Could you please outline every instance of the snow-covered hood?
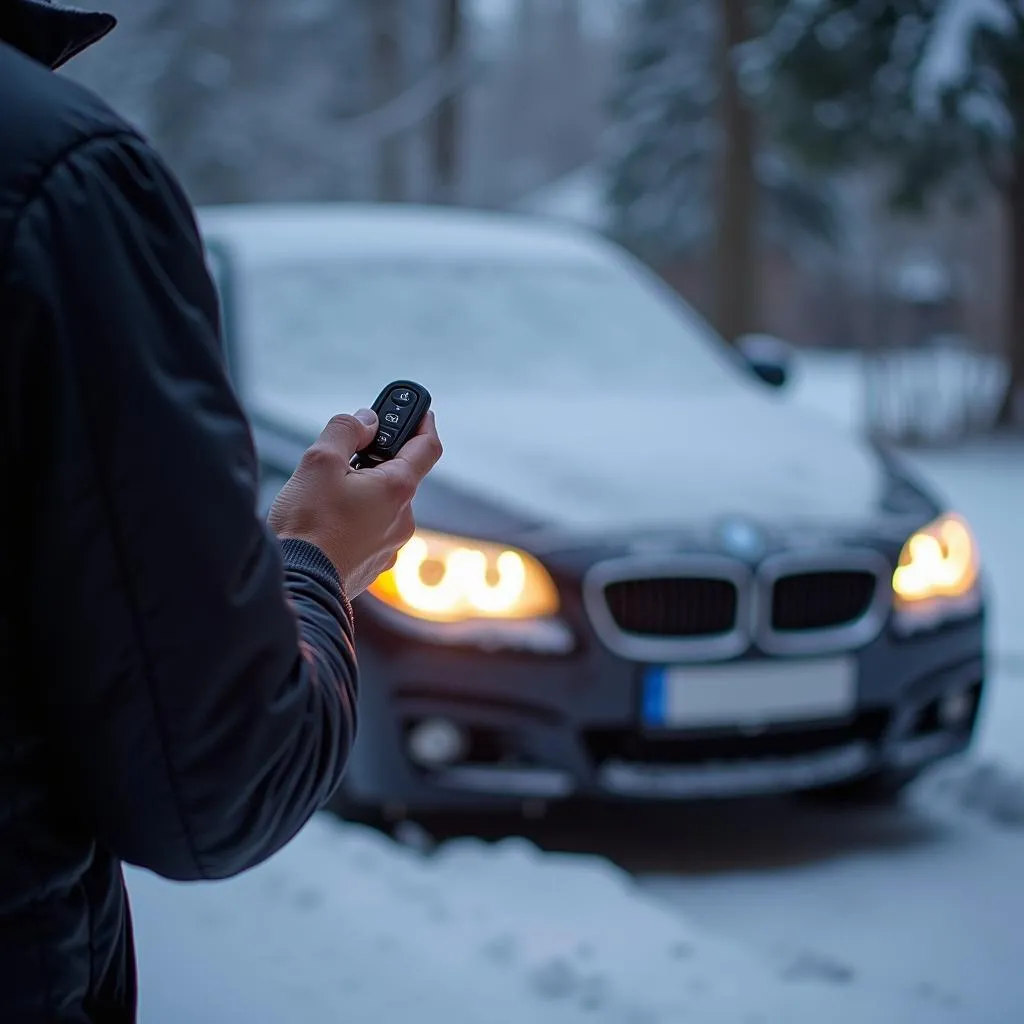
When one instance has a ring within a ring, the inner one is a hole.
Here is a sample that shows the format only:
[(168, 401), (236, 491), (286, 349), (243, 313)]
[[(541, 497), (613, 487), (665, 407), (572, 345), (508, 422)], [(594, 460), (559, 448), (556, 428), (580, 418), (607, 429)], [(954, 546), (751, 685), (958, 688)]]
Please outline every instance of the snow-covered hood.
[(484, 498), (561, 529), (616, 530), (704, 523), (731, 514), (773, 523), (810, 519), (839, 523), (863, 522), (877, 513), (885, 479), (883, 466), (867, 444), (827, 420), (788, 405), (785, 398), (738, 386), (735, 391), (704, 398), (670, 392), (625, 403), (621, 396), (509, 395), (480, 399), (452, 396), (435, 404), (446, 453), (436, 475)]

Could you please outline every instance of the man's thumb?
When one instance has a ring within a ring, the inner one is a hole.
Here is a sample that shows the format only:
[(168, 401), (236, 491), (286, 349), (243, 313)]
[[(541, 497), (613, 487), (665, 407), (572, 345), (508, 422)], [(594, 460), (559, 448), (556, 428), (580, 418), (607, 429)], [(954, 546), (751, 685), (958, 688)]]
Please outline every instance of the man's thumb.
[(340, 414), (334, 416), (323, 431), (322, 438), (349, 458), (368, 446), (374, 439), (378, 425), (378, 418), (371, 409), (360, 409), (354, 415)]

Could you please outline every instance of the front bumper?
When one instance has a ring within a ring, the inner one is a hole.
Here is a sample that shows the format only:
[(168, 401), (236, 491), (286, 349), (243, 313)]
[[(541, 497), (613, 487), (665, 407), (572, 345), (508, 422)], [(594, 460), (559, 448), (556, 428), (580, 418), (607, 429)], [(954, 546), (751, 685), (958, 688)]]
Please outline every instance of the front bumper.
[[(533, 800), (551, 801), (568, 799), (645, 800), (721, 798), (794, 792), (846, 781), (886, 768), (915, 769), (959, 753), (970, 745), (984, 687), (983, 618), (978, 618), (907, 640), (886, 632), (854, 654), (857, 666), (856, 711), (846, 719), (767, 728), (756, 733), (722, 729), (676, 732), (647, 730), (641, 720), (641, 683), (644, 666), (624, 660), (595, 643), (572, 655), (546, 656), (446, 648), (402, 637), (368, 616), (360, 621), (362, 680), (359, 735), (345, 782), (345, 798), (356, 803), (400, 806), (411, 811), (498, 810)], [(415, 765), (407, 753), (408, 731), (416, 722), (439, 716), (461, 724), (474, 738), (466, 760), (429, 772)], [(937, 700), (950, 693), (969, 693), (973, 702), (969, 716), (955, 727), (944, 726), (936, 712)]]

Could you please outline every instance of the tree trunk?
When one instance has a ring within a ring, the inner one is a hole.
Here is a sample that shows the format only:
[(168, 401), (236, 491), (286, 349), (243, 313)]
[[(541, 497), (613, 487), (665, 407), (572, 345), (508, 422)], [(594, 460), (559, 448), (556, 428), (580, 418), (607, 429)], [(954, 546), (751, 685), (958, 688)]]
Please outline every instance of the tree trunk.
[[(373, 103), (375, 107), (383, 106), (399, 94), (404, 85), (403, 50), (401, 43), (402, 13), (400, 0), (373, 0), (370, 6), (372, 21), (372, 55)], [(405, 159), (404, 140), (398, 135), (380, 140), (377, 149), (377, 166), (376, 183), (378, 200), (384, 202), (402, 202), (405, 197)]]
[[(453, 204), (459, 201), (459, 176), (461, 95), (453, 91), (440, 105), (433, 123), (433, 156), (435, 201), (442, 204)], [(463, 14), (461, 0), (439, 0), (441, 8), (440, 15), (440, 42), (438, 60), (444, 64), (458, 59), (462, 46)]]
[(758, 241), (758, 184), (756, 174), (757, 125), (754, 113), (740, 87), (734, 64), (734, 49), (749, 37), (744, 0), (721, 0), (722, 23), (720, 32), (719, 75), (720, 84), (719, 115), (723, 146), (716, 191), (716, 236), (713, 263), (713, 324), (727, 341), (734, 342), (743, 334), (758, 329), (760, 316)]
[(548, 99), (544, 50), (545, 18), (541, 0), (518, 0), (511, 61), (512, 89), (507, 97), (508, 105), (503, 122), (502, 137), (504, 190), (509, 197), (516, 197), (540, 184), (544, 179), (545, 154), (544, 143), (545, 129), (550, 120), (550, 103)]
[(593, 158), (595, 148), (590, 124), (591, 106), (588, 90), (588, 57), (581, 0), (560, 0), (554, 34), (555, 52), (549, 56), (553, 71), (558, 72), (551, 77), (558, 101), (556, 136), (552, 139), (553, 172), (559, 176), (571, 172)]
[(519, 0), (515, 29), (516, 38), (515, 43), (518, 55), (528, 68), (534, 68), (536, 59), (540, 56), (543, 21), (539, 0)]
[(1019, 157), (1016, 162), (1013, 179), (1006, 194), (1009, 208), (1008, 229), (1008, 309), (1006, 347), (1008, 385), (997, 418), (997, 427), (1024, 427), (1024, 158)]

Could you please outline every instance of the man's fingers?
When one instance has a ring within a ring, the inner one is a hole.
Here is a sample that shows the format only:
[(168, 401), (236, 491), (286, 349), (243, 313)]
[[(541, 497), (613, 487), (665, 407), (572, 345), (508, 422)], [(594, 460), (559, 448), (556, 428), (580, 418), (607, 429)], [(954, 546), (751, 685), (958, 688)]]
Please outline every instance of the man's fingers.
[(418, 428), (415, 436), (422, 434), (427, 433), (432, 431), (435, 435), (437, 434), (436, 423), (436, 419), (433, 410), (429, 410), (421, 422)]
[(375, 437), (378, 425), (377, 415), (371, 409), (361, 409), (353, 415), (347, 414), (338, 414), (331, 419), (321, 434), (320, 442), (339, 452), (348, 459), (369, 445)]
[(404, 469), (411, 469), (418, 480), (422, 480), (438, 462), (443, 453), (443, 448), (437, 432), (435, 418), (432, 410), (425, 416), (417, 434), (410, 439), (392, 461), (392, 464), (404, 464)]

